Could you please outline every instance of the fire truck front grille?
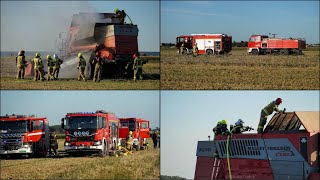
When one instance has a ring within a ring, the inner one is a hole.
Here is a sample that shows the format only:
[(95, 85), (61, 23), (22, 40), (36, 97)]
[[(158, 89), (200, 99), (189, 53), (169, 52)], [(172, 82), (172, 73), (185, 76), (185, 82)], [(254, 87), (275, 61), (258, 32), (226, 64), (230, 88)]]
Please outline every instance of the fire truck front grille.
[(88, 141), (94, 141), (94, 136), (88, 136), (86, 137), (70, 137), (70, 141), (73, 142)]
[(1, 150), (16, 150), (22, 147), (23, 141), (23, 139), (21, 138), (7, 138), (5, 139), (1, 138), (0, 141), (1, 142), (0, 147)]

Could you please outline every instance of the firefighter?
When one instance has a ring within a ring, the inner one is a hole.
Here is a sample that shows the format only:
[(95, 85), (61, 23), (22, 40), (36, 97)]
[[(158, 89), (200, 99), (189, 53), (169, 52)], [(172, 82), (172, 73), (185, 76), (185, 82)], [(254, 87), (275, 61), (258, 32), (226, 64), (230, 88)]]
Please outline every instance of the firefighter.
[(221, 120), (221, 122), (220, 120), (214, 128), (213, 127), (213, 131), (216, 137), (217, 134), (218, 135), (229, 135), (230, 133), (227, 127), (227, 121), (225, 120)]
[[(124, 10), (122, 10), (120, 11), (117, 7), (114, 11), (116, 14), (111, 18), (118, 18), (123, 25), (125, 18), (127, 15)], [(132, 22), (130, 18), (129, 18), (131, 22), (132, 25)]]
[(252, 130), (255, 130), (251, 127), (242, 125), (245, 123), (241, 120), (243, 119), (238, 119), (238, 121), (234, 124), (236, 125), (232, 128), (231, 133), (234, 134), (242, 134), (240, 133), (244, 132)]
[(39, 78), (42, 82), (44, 79), (43, 63), (41, 59), (41, 55), (38, 51), (35, 56), (36, 57), (32, 59), (32, 62), (34, 66), (34, 81), (37, 81)]
[(49, 81), (50, 80), (54, 80), (53, 74), (54, 62), (54, 61), (50, 55), (47, 55), (47, 61), (48, 73), (47, 80)]
[(185, 44), (184, 46), (184, 41), (181, 45), (180, 50), (180, 54), (183, 54)]
[(135, 54), (133, 55), (134, 61), (133, 67), (134, 73), (134, 80), (135, 82), (138, 76), (141, 81), (143, 78), (142, 73), (143, 69), (142, 68), (143, 64), (141, 58), (139, 57)]
[(63, 64), (63, 60), (59, 59), (58, 55), (56, 54), (54, 54), (53, 57), (54, 66), (53, 69), (53, 76), (55, 80), (58, 80), (59, 70), (61, 67), (62, 62)]
[(199, 56), (198, 55), (198, 50), (197, 43), (195, 43), (193, 47), (193, 57)]
[(152, 135), (153, 145), (154, 143), (154, 149), (158, 148), (157, 147), (158, 141), (158, 134), (156, 130)]
[(49, 153), (50, 157), (52, 155), (57, 156), (58, 143), (57, 140), (56, 133), (54, 132), (50, 132), (50, 141), (49, 139), (50, 143)]
[(273, 113), (274, 111), (279, 112), (284, 112), (280, 110), (279, 111), (278, 106), (282, 103), (282, 99), (280, 98), (278, 98), (274, 101), (273, 101), (270, 103), (265, 107), (261, 110), (260, 121), (258, 127), (258, 134), (261, 134), (263, 131), (264, 126), (266, 123), (267, 117)]
[(85, 71), (86, 64), (86, 60), (83, 58), (82, 53), (79, 53), (78, 55), (79, 61), (77, 69), (79, 69), (79, 73), (78, 80), (80, 81), (82, 78), (84, 82), (85, 81), (86, 81), (84, 73)]
[(117, 157), (120, 156), (127, 156), (129, 154), (130, 155), (134, 154), (126, 148), (123, 147), (119, 145), (117, 148), (118, 151), (117, 151), (115, 156)]
[(97, 82), (100, 82), (102, 70), (102, 67), (104, 63), (103, 59), (101, 58), (101, 54), (100, 52), (96, 52), (96, 56), (94, 60), (92, 62), (94, 66), (95, 64), (94, 76), (93, 81), (95, 82), (99, 81)]
[(25, 73), (25, 68), (27, 65), (27, 61), (25, 59), (24, 50), (21, 50), (16, 57), (17, 73), (16, 78), (19, 79), (24, 79)]
[(133, 140), (132, 131), (129, 131), (129, 132), (126, 138), (126, 148), (130, 151), (132, 151)]

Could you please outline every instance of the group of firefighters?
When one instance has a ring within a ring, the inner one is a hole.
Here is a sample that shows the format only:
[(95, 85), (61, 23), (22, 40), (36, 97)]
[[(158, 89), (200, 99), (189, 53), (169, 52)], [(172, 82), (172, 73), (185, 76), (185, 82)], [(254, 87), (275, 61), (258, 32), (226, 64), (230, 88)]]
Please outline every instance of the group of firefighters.
[[(53, 54), (53, 58), (49, 55), (47, 55), (47, 59), (48, 75), (46, 79), (49, 81), (52, 80), (58, 80), (59, 72), (63, 60), (59, 59), (57, 54)], [(34, 81), (40, 80), (43, 81), (45, 80), (44, 64), (41, 58), (41, 54), (37, 52), (31, 62), (34, 68)], [(93, 82), (100, 82), (101, 79), (102, 67), (104, 63), (104, 59), (101, 57), (101, 53), (97, 52), (95, 58), (89, 61), (94, 67), (94, 73)], [(24, 79), (25, 75), (25, 69), (27, 66), (27, 62), (25, 58), (25, 51), (21, 50), (16, 57), (17, 73), (16, 79)], [(142, 74), (143, 70), (142, 69), (143, 63), (140, 57), (135, 54), (133, 55), (134, 63), (133, 61), (134, 81), (136, 81), (138, 77), (141, 81), (143, 78)], [(82, 53), (78, 53), (78, 58), (79, 60), (77, 68), (79, 71), (78, 81), (82, 81), (80, 80), (87, 81), (84, 73), (87, 64), (84, 58)]]
[[(195, 43), (193, 47), (193, 57), (197, 57), (198, 55), (198, 50), (197, 43)], [(180, 47), (180, 49), (179, 53), (182, 54), (184, 53), (185, 46), (184, 42), (183, 42)]]
[[(231, 130), (229, 131), (227, 126), (227, 122), (226, 120), (222, 120), (217, 123), (217, 124), (213, 129), (215, 136), (218, 135), (226, 135), (237, 134), (242, 133), (246, 131), (255, 130), (251, 127), (242, 125), (245, 123), (241, 120), (243, 119), (239, 119), (235, 124), (235, 126), (231, 126), (230, 128)], [(267, 119), (267, 117), (273, 113), (274, 111), (277, 112), (285, 112), (285, 108), (283, 111), (278, 109), (278, 106), (282, 103), (282, 99), (280, 98), (278, 98), (274, 101), (273, 101), (261, 110), (260, 121), (257, 130), (258, 134), (262, 134), (263, 133), (263, 129), (266, 123)]]

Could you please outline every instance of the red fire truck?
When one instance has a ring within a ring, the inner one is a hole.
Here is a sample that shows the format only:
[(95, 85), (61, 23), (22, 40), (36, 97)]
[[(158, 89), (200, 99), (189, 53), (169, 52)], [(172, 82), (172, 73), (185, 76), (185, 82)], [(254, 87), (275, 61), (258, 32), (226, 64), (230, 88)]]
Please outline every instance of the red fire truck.
[[(197, 158), (195, 174), (195, 180), (202, 179), (259, 179), (274, 180), (293, 179), (300, 180), (305, 179), (316, 180), (320, 180), (320, 135), (319, 131), (320, 123), (319, 117), (320, 117), (319, 111), (295, 111), (297, 112), (276, 113), (269, 122), (262, 134), (249, 133), (247, 134), (233, 134), (232, 136), (222, 135), (217, 135), (213, 141), (199, 141), (197, 148)], [(213, 153), (217, 153), (216, 157)]]
[(95, 112), (80, 112), (68, 113), (61, 121), (61, 127), (65, 129), (65, 139), (64, 148), (67, 154), (74, 156), (81, 154), (91, 154), (98, 153), (102, 157), (103, 157), (114, 151), (119, 143), (118, 134), (119, 124), (119, 120), (114, 114), (99, 110)]
[(256, 55), (273, 54), (281, 54), (285, 55), (294, 54), (301, 55), (303, 49), (306, 49), (306, 41), (302, 39), (296, 39), (290, 38), (286, 39), (280, 38), (269, 38), (268, 36), (264, 35), (252, 35), (249, 39), (247, 53), (248, 51), (248, 54)]
[(0, 116), (0, 155), (3, 156), (15, 156), (15, 157), (24, 155), (31, 156), (46, 156), (49, 146), (49, 124), (47, 118), (40, 118), (31, 116), (21, 115), (16, 115), (12, 115)]
[(229, 36), (225, 34), (190, 34), (192, 35), (188, 35), (184, 36), (184, 35), (176, 37), (176, 46), (180, 53), (180, 48), (183, 43), (184, 43), (184, 48), (182, 54), (189, 54), (193, 52), (193, 47), (196, 42), (197, 44), (198, 50), (198, 54), (205, 54), (209, 55), (216, 54), (216, 55), (221, 54), (225, 54), (229, 53), (232, 49), (232, 36)]
[(147, 138), (150, 138), (150, 133), (149, 135), (150, 130), (149, 125), (149, 121), (147, 120), (142, 119), (138, 118), (120, 118), (119, 138), (121, 138), (121, 143), (124, 144), (125, 144), (126, 136), (127, 136), (129, 131), (132, 131), (132, 134), (134, 138), (133, 141), (133, 146), (137, 151), (141, 149), (145, 149), (146, 147), (147, 141), (146, 143)]

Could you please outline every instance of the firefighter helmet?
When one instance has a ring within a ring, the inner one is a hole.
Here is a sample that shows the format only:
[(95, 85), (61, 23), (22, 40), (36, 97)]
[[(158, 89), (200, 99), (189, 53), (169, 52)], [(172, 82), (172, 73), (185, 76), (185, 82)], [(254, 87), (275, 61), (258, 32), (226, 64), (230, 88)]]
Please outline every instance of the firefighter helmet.
[(133, 54), (133, 58), (136, 58), (138, 56), (135, 54)]
[(51, 56), (49, 55), (47, 55), (47, 59), (51, 59)]
[(219, 121), (222, 123), (220, 124), (227, 124), (227, 122), (228, 121), (224, 120)]
[(276, 101), (277, 106), (278, 105), (282, 103), (282, 99), (281, 98), (277, 98)]
[(129, 134), (132, 135), (132, 131), (129, 131)]
[(38, 51), (36, 54), (36, 57), (40, 57), (41, 55)]
[(121, 10), (117, 9), (119, 8), (115, 8), (114, 12), (117, 13)]
[(79, 58), (82, 57), (82, 53), (78, 53), (78, 56)]
[(119, 144), (117, 147), (118, 150), (121, 150), (121, 146)]
[(53, 58), (56, 59), (58, 58), (58, 55), (57, 54), (53, 54)]
[(18, 56), (20, 56), (24, 55), (24, 50), (22, 50), (18, 52)]
[(238, 119), (238, 120), (235, 124), (235, 125), (239, 125), (245, 123), (241, 120), (243, 119)]

